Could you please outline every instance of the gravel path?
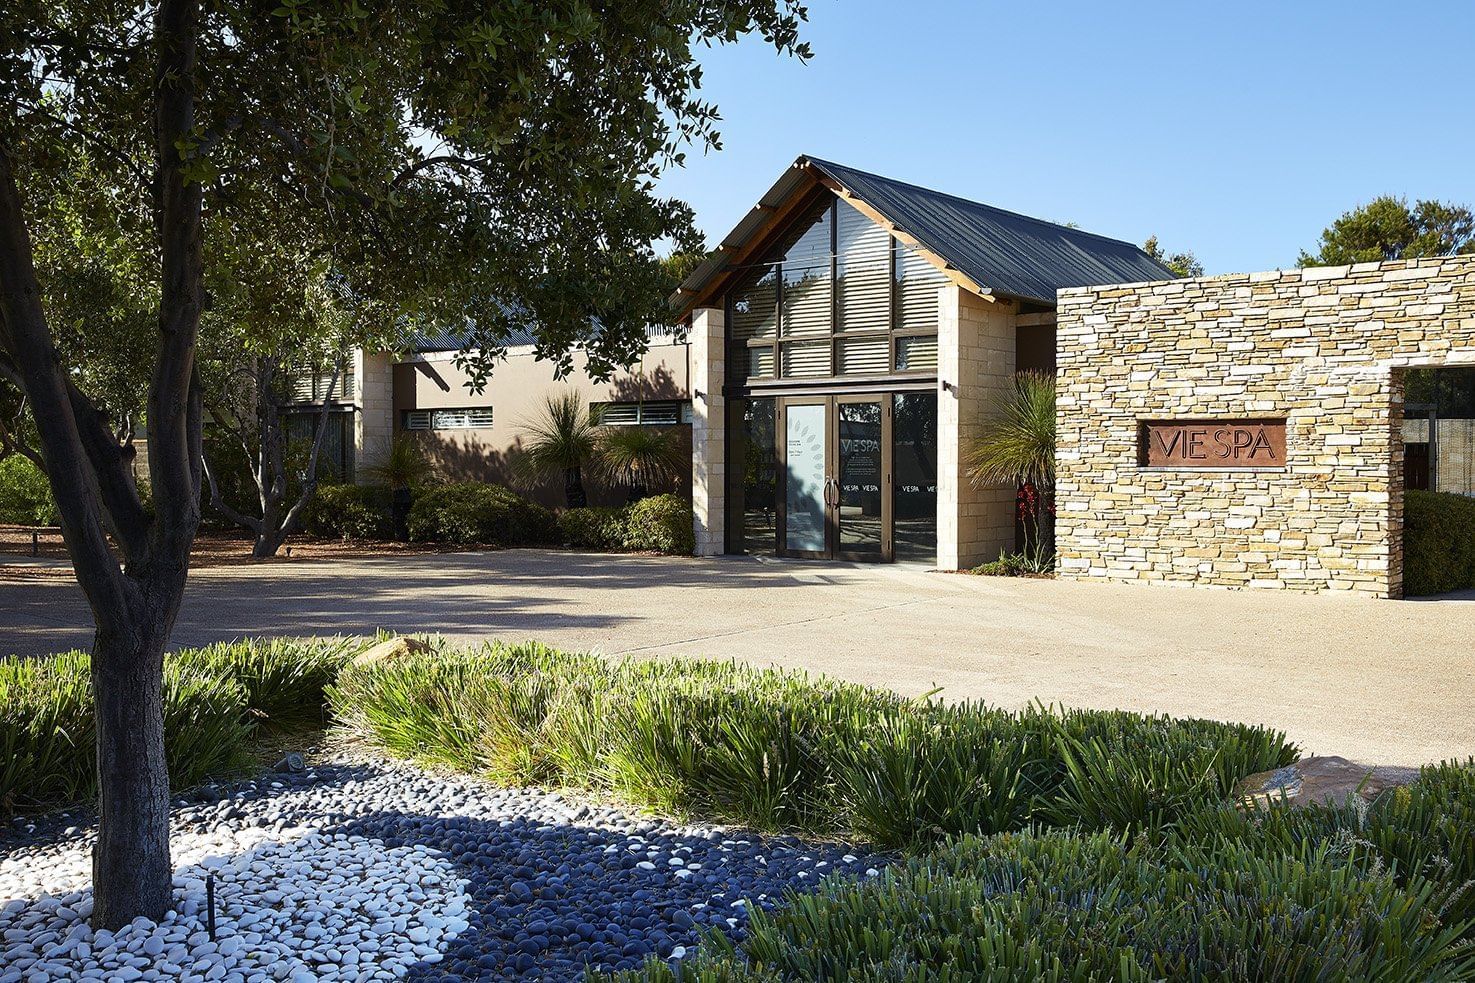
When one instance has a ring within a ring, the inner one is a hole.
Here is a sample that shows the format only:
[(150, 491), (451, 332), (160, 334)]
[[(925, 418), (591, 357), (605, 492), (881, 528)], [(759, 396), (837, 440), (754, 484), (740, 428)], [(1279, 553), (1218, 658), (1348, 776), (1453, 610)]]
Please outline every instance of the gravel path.
[[(41, 983), (72, 979), (225, 981), (579, 979), (587, 965), (630, 969), (652, 954), (676, 961), (693, 951), (700, 929), (711, 926), (741, 939), (749, 906), (772, 907), (787, 888), (810, 889), (826, 874), (874, 875), (883, 858), (849, 853), (842, 847), (644, 818), (546, 793), (499, 789), (472, 780), (437, 776), (399, 766), (337, 762), (297, 776), (274, 776), (224, 789), (207, 788), (176, 804), (174, 827), (176, 909), (160, 925), (140, 919), (117, 933), (93, 932), (88, 925), (91, 828), (65, 815), (0, 828), (0, 983)], [(206, 929), (206, 875), (216, 880), (218, 932), (212, 941)]]

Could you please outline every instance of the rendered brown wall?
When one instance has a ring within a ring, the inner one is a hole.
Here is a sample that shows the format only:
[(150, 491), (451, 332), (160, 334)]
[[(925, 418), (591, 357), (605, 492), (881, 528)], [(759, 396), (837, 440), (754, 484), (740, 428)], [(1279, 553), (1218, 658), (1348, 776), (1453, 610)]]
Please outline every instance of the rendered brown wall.
[[(1385, 597), (1401, 595), (1402, 499), (1401, 370), (1418, 365), (1475, 365), (1475, 256), (1283, 271), (1060, 291), (1058, 313), (1057, 545), (1061, 577), (1347, 591)], [(1285, 418), (1288, 457), (1284, 469), (1245, 471), (1146, 468), (1138, 463), (1138, 426), (1142, 420)]]
[[(492, 428), (414, 432), (425, 441), (443, 474), (454, 480), (475, 480), (517, 485), (521, 491), (551, 507), (564, 504), (562, 479), (546, 479), (530, 485), (518, 480), (512, 462), (522, 442), (520, 431), (524, 423), (537, 417), (546, 395), (573, 388), (586, 402), (649, 400), (682, 400), (689, 399), (685, 344), (652, 345), (640, 362), (605, 383), (593, 383), (583, 372), (583, 356), (575, 356), (574, 371), (564, 380), (555, 379), (551, 363), (535, 359), (528, 349), (514, 350), (497, 366), (483, 394), (473, 395), (466, 386), (469, 377), (455, 365), (451, 354), (395, 364), (393, 368), (394, 424), (396, 431), (403, 429), (404, 414), (408, 410), (491, 406), (493, 413)], [(621, 504), (625, 498), (624, 490), (609, 487), (592, 474), (584, 475), (591, 504)], [(675, 488), (652, 489), (690, 495), (689, 472)], [(684, 451), (689, 461), (690, 427), (681, 424)]]

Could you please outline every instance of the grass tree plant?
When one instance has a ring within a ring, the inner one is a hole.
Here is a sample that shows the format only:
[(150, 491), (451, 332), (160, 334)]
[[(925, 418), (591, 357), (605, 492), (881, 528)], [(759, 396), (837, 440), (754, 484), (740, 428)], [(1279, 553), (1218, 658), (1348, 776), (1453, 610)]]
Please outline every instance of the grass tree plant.
[(629, 502), (634, 503), (648, 496), (652, 486), (667, 486), (678, 480), (687, 463), (687, 458), (676, 431), (668, 428), (644, 426), (603, 426), (597, 441), (597, 464), (600, 475), (612, 483), (627, 489)]
[(1053, 375), (1035, 370), (1017, 373), (1013, 392), (1002, 398), (966, 451), (967, 474), (976, 485), (1012, 485), (1017, 489), (1021, 518), (1025, 526), (1026, 555), (1043, 566), (1053, 552), (1053, 497), (1055, 477), (1056, 419), (1056, 389)]
[(595, 458), (598, 439), (598, 427), (579, 393), (571, 389), (547, 394), (540, 412), (520, 425), (519, 431), (523, 441), (521, 467), (531, 476), (543, 476), (561, 473), (564, 480), (566, 504), (569, 508), (582, 508), (589, 504), (583, 482), (583, 469)]

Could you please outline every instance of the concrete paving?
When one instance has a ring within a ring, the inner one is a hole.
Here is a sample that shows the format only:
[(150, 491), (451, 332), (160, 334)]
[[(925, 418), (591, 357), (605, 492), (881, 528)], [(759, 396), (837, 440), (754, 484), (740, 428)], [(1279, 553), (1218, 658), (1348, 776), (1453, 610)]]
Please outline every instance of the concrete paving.
[[(173, 641), (179, 646), (260, 634), (438, 632), (457, 640), (534, 638), (562, 647), (616, 654), (709, 656), (805, 668), (918, 695), (940, 686), (944, 695), (1017, 708), (1037, 700), (1065, 705), (1129, 709), (1263, 723), (1284, 729), (1309, 752), (1339, 754), (1376, 764), (1409, 765), (1475, 754), (1475, 599), (1393, 602), (1283, 593), (978, 578), (897, 566), (872, 567), (784, 561), (626, 557), (515, 550), (506, 552), (403, 556), (385, 560), (307, 561), (202, 570), (193, 575)], [(32, 654), (88, 645), (90, 617), (77, 586), (64, 578), (19, 579), (0, 564), (0, 650)]]

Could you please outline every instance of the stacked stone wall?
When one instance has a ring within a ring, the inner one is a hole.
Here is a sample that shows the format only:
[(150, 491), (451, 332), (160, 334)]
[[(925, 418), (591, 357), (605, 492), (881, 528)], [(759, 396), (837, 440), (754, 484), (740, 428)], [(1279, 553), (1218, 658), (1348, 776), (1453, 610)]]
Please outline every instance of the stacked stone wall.
[[(1402, 485), (1402, 376), (1407, 367), (1475, 364), (1475, 257), (1455, 257), (1072, 289), (1059, 293), (1057, 549), (1061, 577), (1355, 592), (1384, 597), (1401, 595)], [(1142, 421), (1268, 419), (1286, 420), (1286, 461), (1282, 468), (1243, 470), (1148, 468), (1139, 463), (1139, 432)]]

